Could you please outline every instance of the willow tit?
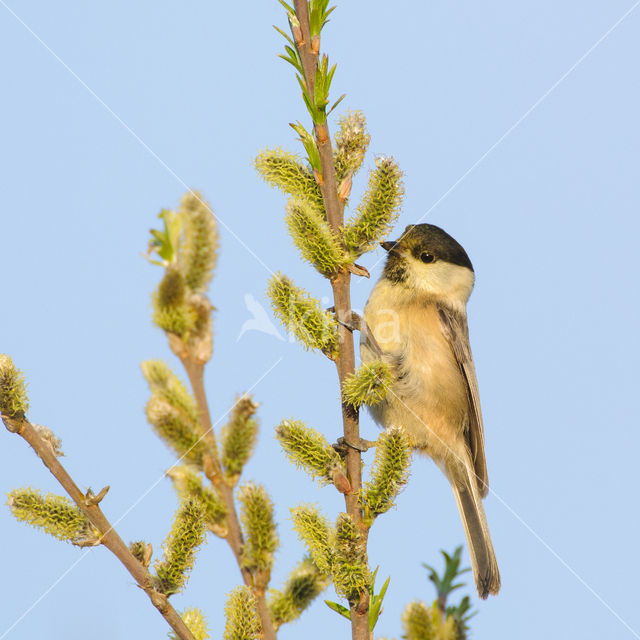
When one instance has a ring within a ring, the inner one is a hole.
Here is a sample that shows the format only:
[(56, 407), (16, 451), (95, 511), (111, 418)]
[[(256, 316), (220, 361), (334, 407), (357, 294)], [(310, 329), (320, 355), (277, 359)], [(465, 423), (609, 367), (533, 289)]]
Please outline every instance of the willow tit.
[(383, 427), (401, 426), (416, 449), (429, 455), (444, 472), (452, 486), (468, 542), (475, 581), (480, 597), (485, 598), (500, 591), (500, 575), (482, 503), (488, 492), (488, 482), (482, 421), (477, 380), (468, 337), (466, 305), (474, 284), (474, 268), (463, 247), (442, 229), (430, 224), (409, 225), (398, 241), (380, 243), (389, 254), (382, 275), (373, 289), (364, 310), (367, 329), (361, 337), (361, 357), (364, 364), (380, 359), (390, 365), (394, 373), (394, 381), (384, 401), (371, 409), (375, 421)]

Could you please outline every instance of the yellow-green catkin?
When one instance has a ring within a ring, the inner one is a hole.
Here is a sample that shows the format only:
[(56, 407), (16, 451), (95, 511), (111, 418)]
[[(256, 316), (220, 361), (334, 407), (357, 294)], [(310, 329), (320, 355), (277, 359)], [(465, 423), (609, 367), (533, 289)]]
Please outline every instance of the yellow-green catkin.
[(0, 413), (14, 419), (23, 419), (28, 410), (29, 404), (24, 376), (20, 370), (16, 369), (11, 358), (5, 354), (0, 354)]
[(329, 226), (321, 212), (301, 200), (291, 199), (287, 206), (287, 214), (285, 220), (290, 234), (303, 259), (315, 267), (319, 273), (328, 278), (333, 278), (341, 271), (347, 261), (339, 242)]
[(368, 187), (354, 215), (347, 222), (343, 230), (343, 240), (346, 247), (354, 259), (375, 247), (377, 242), (386, 236), (399, 213), (404, 193), (402, 181), (402, 173), (392, 157), (379, 157), (376, 161), (376, 167), (370, 174)]
[(197, 470), (186, 465), (173, 466), (167, 471), (167, 475), (172, 481), (180, 500), (196, 499), (202, 504), (205, 522), (210, 531), (223, 538), (227, 533), (226, 519), (227, 509), (221, 498), (213, 489), (204, 486), (201, 475)]
[(152, 297), (153, 313), (153, 320), (155, 324), (166, 332), (174, 334), (184, 340), (188, 338), (189, 333), (195, 329), (199, 319), (197, 311), (188, 302), (188, 291), (184, 276), (176, 265), (168, 266), (162, 279)]
[(368, 589), (371, 577), (365, 559), (365, 550), (364, 543), (355, 523), (349, 514), (341, 513), (338, 517), (336, 524), (335, 543), (332, 566), (332, 571), (335, 588), (337, 593), (345, 598), (350, 602), (356, 602), (362, 593)]
[(335, 136), (334, 155), (334, 162), (338, 183), (348, 175), (351, 175), (358, 171), (362, 164), (370, 141), (370, 137), (366, 130), (366, 122), (364, 114), (360, 111), (350, 111), (339, 119), (339, 128)]
[(402, 625), (404, 632), (403, 638), (406, 640), (458, 640), (458, 631), (453, 616), (444, 616), (436, 603), (429, 607), (424, 602), (414, 601), (406, 606), (402, 616)]
[(141, 366), (143, 374), (149, 385), (151, 392), (164, 400), (183, 415), (190, 422), (197, 426), (199, 415), (196, 403), (192, 396), (178, 377), (174, 374), (166, 363), (160, 360), (148, 360), (143, 362)]
[(374, 361), (362, 365), (357, 371), (347, 377), (343, 383), (342, 392), (344, 401), (357, 408), (363, 405), (373, 406), (378, 404), (384, 400), (393, 381), (393, 373), (389, 365), (380, 361)]
[(401, 428), (395, 427), (382, 433), (378, 438), (373, 467), (370, 480), (363, 486), (362, 501), (365, 511), (365, 520), (369, 525), (378, 516), (389, 510), (394, 504), (395, 498), (408, 481), (411, 456), (411, 448), (405, 432)]
[(315, 565), (321, 573), (326, 574), (331, 572), (333, 557), (333, 545), (335, 537), (335, 532), (326, 519), (315, 505), (303, 505), (291, 509), (291, 516), (293, 527), (301, 541), (305, 544)]
[(183, 222), (184, 236), (179, 257), (179, 262), (185, 283), (189, 290), (195, 293), (204, 293), (212, 277), (217, 261), (219, 245), (219, 235), (215, 217), (211, 208), (199, 191), (188, 191), (182, 198), (180, 205), (180, 213)]
[[(206, 618), (199, 608), (188, 608), (180, 614), (183, 621), (193, 636), (195, 640), (209, 640), (211, 636), (209, 632)], [(178, 636), (173, 632), (169, 632), (168, 636), (172, 640), (179, 640)]]
[(143, 566), (147, 567), (149, 566), (152, 554), (152, 549), (151, 545), (143, 540), (134, 541), (129, 544), (129, 550), (131, 553)]
[(225, 607), (226, 623), (223, 636), (224, 640), (259, 640), (262, 633), (262, 628), (256, 610), (256, 600), (251, 590), (245, 586), (240, 586), (231, 591), (228, 596)]
[(278, 547), (279, 542), (274, 519), (273, 504), (266, 491), (262, 486), (251, 483), (246, 483), (238, 490), (238, 500), (241, 506), (240, 518), (242, 523), (245, 535), (245, 544), (243, 549), (242, 560), (243, 566), (253, 571), (262, 571), (269, 570), (273, 563), (273, 556)]
[(222, 464), (225, 475), (232, 484), (236, 484), (246, 464), (250, 458), (256, 445), (258, 432), (258, 423), (255, 417), (258, 406), (249, 395), (245, 394), (236, 400), (229, 420), (221, 431)]
[(194, 562), (197, 548), (204, 540), (205, 526), (204, 511), (200, 502), (194, 499), (188, 499), (181, 504), (175, 516), (172, 528), (164, 544), (164, 559), (155, 564), (156, 574), (153, 582), (156, 590), (169, 596), (183, 590)]
[(290, 574), (282, 590), (273, 589), (269, 591), (269, 599), (268, 604), (274, 626), (277, 631), (283, 624), (291, 622), (299, 617), (313, 601), (330, 584), (330, 579), (328, 575), (321, 573), (315, 564), (309, 557), (305, 557)]
[(332, 482), (336, 471), (346, 474), (346, 470), (340, 456), (321, 433), (306, 426), (302, 421), (292, 420), (283, 420), (276, 428), (276, 436), (289, 460), (297, 466), (302, 468), (313, 478), (326, 485)]
[(202, 433), (198, 410), (194, 399), (180, 380), (162, 360), (146, 360), (141, 365), (143, 374), (148, 383), (152, 395), (146, 406), (147, 419), (161, 439), (184, 461), (201, 467), (203, 455), (207, 452), (208, 448)]
[(199, 425), (186, 418), (184, 414), (157, 395), (152, 395), (147, 404), (145, 410), (147, 419), (158, 435), (175, 453), (182, 460), (202, 469), (203, 457), (209, 450), (200, 434)]
[(293, 333), (306, 349), (319, 349), (331, 358), (336, 360), (338, 352), (338, 340), (337, 323), (334, 317), (322, 308), (320, 301), (312, 297), (305, 291), (297, 286), (288, 278), (281, 274), (277, 274), (271, 278), (267, 292), (275, 314), (286, 328)]
[(100, 533), (97, 529), (93, 527), (87, 517), (69, 499), (53, 494), (43, 494), (36, 490), (28, 488), (22, 488), (11, 491), (8, 495), (8, 504), (14, 517), (18, 520), (40, 529), (61, 540), (71, 542), (80, 546), (92, 540), (98, 541)]
[(311, 171), (301, 160), (297, 155), (276, 148), (266, 150), (259, 154), (255, 160), (255, 168), (261, 176), (267, 183), (292, 196), (307, 203), (319, 212), (321, 216), (325, 217), (322, 195), (315, 179)]

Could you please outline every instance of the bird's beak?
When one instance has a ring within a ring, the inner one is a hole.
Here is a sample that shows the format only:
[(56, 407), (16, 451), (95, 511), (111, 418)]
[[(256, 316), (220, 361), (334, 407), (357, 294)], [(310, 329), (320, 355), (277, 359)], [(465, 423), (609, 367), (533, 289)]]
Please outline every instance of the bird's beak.
[(386, 242), (381, 242), (380, 245), (385, 251), (389, 252), (394, 249), (397, 245), (398, 243), (395, 241), (384, 241)]

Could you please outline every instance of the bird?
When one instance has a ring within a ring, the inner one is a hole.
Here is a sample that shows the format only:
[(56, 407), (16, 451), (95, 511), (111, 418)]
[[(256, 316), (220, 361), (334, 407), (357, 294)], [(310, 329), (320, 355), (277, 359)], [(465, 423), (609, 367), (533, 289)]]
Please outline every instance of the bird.
[(392, 368), (393, 380), (383, 401), (369, 408), (373, 418), (383, 429), (402, 427), (413, 449), (428, 455), (444, 473), (452, 486), (468, 544), (473, 572), (479, 596), (485, 600), (489, 594), (497, 594), (501, 585), (499, 569), (482, 503), (489, 491), (483, 425), (476, 374), (469, 341), (466, 306), (474, 285), (475, 273), (465, 249), (451, 236), (437, 225), (424, 224), (408, 225), (399, 240), (379, 243), (387, 252), (387, 258), (380, 278), (373, 288), (364, 309), (364, 323), (367, 329), (361, 333), (360, 349), (363, 365), (380, 359)]

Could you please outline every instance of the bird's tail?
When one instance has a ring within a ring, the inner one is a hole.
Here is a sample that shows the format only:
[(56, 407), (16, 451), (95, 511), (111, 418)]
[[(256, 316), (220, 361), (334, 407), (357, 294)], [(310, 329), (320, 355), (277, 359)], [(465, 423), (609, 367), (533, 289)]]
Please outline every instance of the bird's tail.
[(486, 599), (489, 594), (497, 594), (500, 588), (500, 575), (481, 498), (472, 466), (459, 464), (456, 468), (457, 473), (448, 473), (451, 482), (465, 532), (469, 548), (473, 572), (478, 592), (481, 598)]

